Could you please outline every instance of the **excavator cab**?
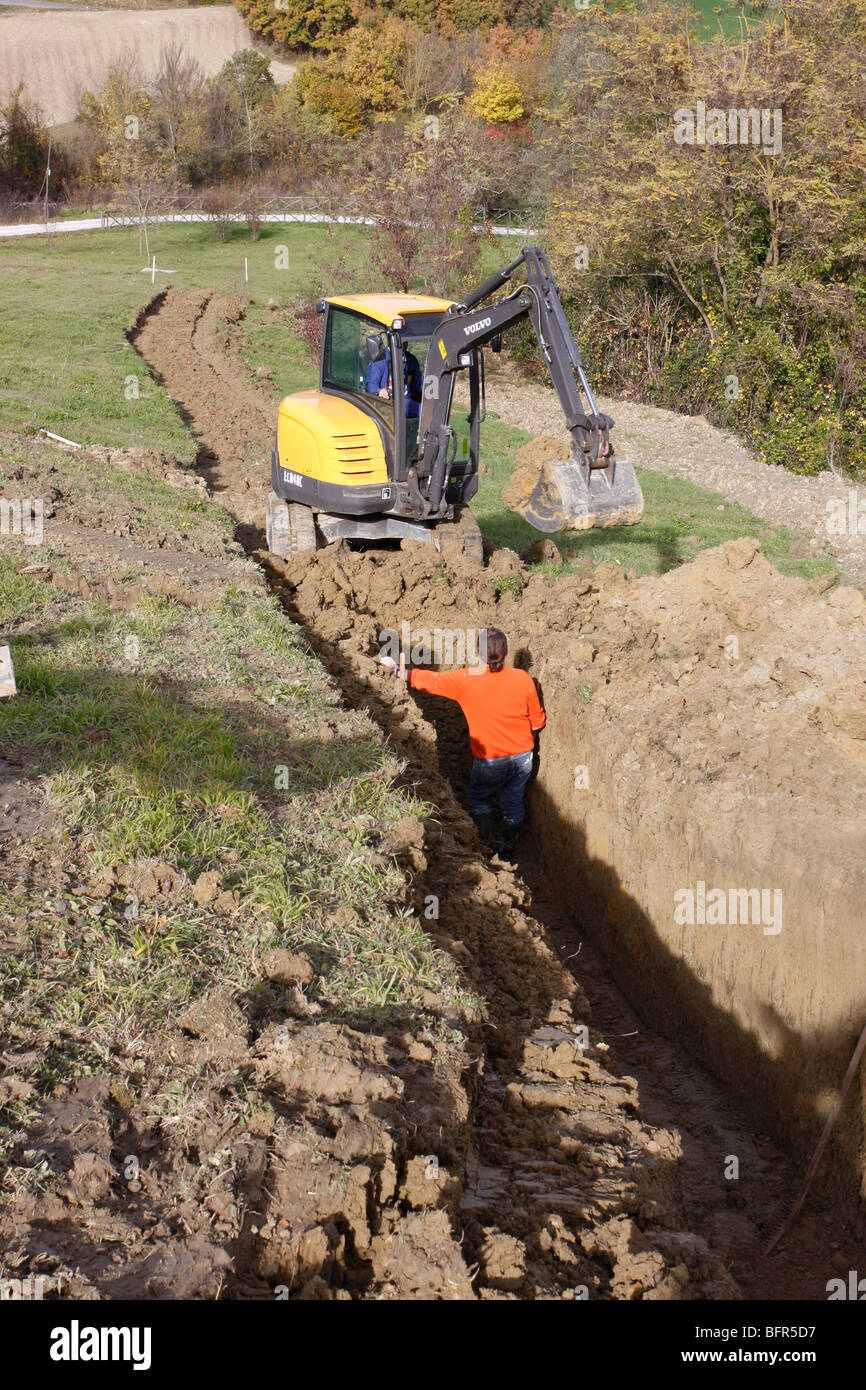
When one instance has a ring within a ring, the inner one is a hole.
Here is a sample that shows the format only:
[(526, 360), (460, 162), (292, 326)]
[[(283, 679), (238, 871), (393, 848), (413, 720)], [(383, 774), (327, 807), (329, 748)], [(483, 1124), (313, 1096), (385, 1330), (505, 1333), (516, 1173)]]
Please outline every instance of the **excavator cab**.
[[(519, 259), (490, 278), (459, 303), (410, 294), (332, 296), (317, 305), (324, 317), (319, 388), (288, 396), (280, 403), (266, 527), (269, 550), (285, 558), (343, 537), (371, 542), (407, 538), (435, 544), (457, 539), (467, 557), (482, 561), (481, 534), (467, 505), (478, 489), (480, 426), (485, 416), (483, 346), (498, 350), (503, 330), (528, 317), (542, 348), (571, 434), (571, 457), (547, 461), (531, 486), (518, 487), (514, 507), (536, 528), (546, 531), (632, 523), (642, 515), (642, 496), (630, 464), (615, 459), (608, 435), (613, 422), (598, 412), (546, 258), (537, 248), (525, 248)], [(502, 299), (479, 309), (524, 265), (527, 281)]]

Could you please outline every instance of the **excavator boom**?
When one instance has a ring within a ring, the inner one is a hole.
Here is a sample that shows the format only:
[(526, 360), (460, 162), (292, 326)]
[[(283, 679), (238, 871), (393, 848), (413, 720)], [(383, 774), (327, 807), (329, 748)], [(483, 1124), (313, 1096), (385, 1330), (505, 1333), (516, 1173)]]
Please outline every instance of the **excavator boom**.
[[(448, 311), (432, 337), (425, 370), (425, 393), (420, 415), (418, 461), (409, 484), (416, 488), (425, 513), (432, 518), (443, 514), (452, 432), (448, 424), (455, 373), (465, 364), (467, 350), (484, 345), (524, 318), (531, 323), (560, 402), (571, 439), (569, 457), (545, 461), (538, 477), (522, 488), (510, 505), (538, 530), (552, 532), (638, 523), (643, 514), (643, 497), (631, 464), (616, 457), (609, 436), (614, 421), (598, 409), (546, 255), (537, 247), (526, 247), (515, 261), (494, 274)], [(509, 282), (520, 266), (525, 267), (526, 280), (504, 298), (485, 303)]]

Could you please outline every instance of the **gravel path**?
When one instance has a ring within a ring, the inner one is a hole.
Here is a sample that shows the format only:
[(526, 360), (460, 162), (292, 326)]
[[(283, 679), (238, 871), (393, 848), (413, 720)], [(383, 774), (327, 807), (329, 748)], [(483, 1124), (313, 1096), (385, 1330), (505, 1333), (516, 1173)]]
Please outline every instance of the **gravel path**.
[[(859, 584), (866, 583), (866, 487), (857, 488), (829, 471), (814, 477), (797, 476), (755, 459), (735, 437), (709, 424), (704, 417), (688, 417), (655, 407), (599, 398), (598, 405), (617, 421), (613, 436), (620, 454), (640, 466), (677, 476), (747, 507), (770, 525), (786, 527), (799, 536), (794, 546), (807, 547), (803, 554), (830, 552)], [(487, 405), (500, 419), (533, 434), (562, 432), (562, 414), (552, 389), (520, 381), (512, 369), (503, 364), (487, 374)], [(848, 529), (842, 534), (833, 534), (828, 523), (838, 508)], [(853, 529), (852, 516), (859, 521), (859, 533)]]

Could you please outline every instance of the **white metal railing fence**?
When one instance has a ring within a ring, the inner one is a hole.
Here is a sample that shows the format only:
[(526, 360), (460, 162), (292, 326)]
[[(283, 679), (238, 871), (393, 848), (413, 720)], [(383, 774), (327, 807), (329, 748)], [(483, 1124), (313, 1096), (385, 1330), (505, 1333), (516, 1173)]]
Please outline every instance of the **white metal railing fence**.
[[(375, 214), (355, 199), (338, 199), (299, 194), (274, 196), (254, 203), (247, 199), (226, 207), (215, 206), (209, 198), (174, 198), (148, 211), (138, 212), (126, 207), (104, 207), (101, 214), (101, 226), (157, 225), (164, 222), (231, 222), (246, 224), (251, 220), (266, 223), (295, 222), (369, 224), (375, 221)], [(530, 232), (544, 223), (544, 215), (539, 209), (491, 209), (483, 204), (474, 210), (475, 225), (501, 234)]]

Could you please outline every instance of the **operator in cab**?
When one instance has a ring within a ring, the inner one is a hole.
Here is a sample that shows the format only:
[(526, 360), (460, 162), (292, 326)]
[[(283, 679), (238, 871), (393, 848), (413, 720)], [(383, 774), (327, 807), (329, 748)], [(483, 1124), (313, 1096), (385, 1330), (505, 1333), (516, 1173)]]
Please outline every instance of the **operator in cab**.
[[(424, 382), (422, 369), (417, 358), (409, 350), (403, 350), (405, 411), (407, 418), (419, 418)], [(365, 389), (368, 394), (374, 394), (383, 399), (390, 399), (392, 395), (391, 366), (391, 355), (390, 348), (386, 348), (385, 355), (378, 361), (370, 362), (365, 375)]]

